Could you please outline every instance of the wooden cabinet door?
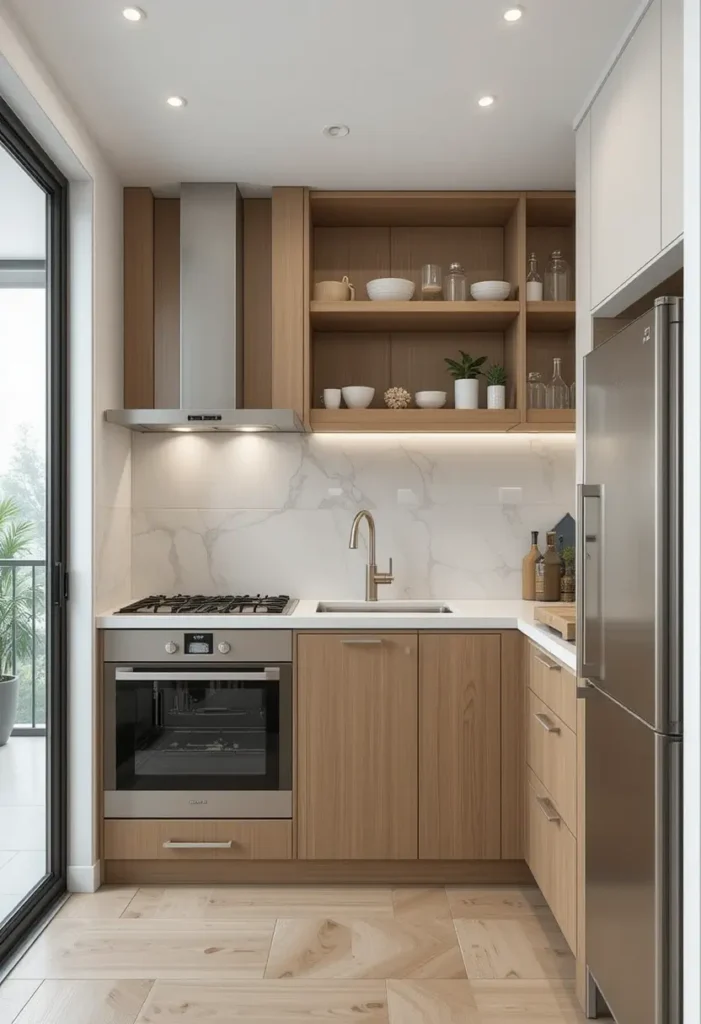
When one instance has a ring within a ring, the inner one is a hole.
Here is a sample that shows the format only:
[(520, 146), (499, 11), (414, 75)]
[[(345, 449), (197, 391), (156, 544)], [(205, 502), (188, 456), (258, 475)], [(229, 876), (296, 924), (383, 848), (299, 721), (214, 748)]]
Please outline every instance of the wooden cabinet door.
[(417, 634), (371, 634), (318, 634), (298, 637), (297, 687), (297, 790), (298, 858), (357, 860), (415, 859), (417, 855)]
[(661, 117), (660, 0), (653, 0), (598, 95), (591, 110), (591, 240), (592, 308), (596, 306), (622, 285), (658, 254), (661, 247)]
[(425, 859), (500, 859), (501, 853), (501, 643), (499, 634), (430, 634), (420, 636), (419, 649), (419, 857)]
[(662, 196), (661, 200), (662, 230), (661, 244), (663, 248), (676, 239), (683, 231), (683, 18), (683, 0), (662, 0), (661, 19), (661, 94)]

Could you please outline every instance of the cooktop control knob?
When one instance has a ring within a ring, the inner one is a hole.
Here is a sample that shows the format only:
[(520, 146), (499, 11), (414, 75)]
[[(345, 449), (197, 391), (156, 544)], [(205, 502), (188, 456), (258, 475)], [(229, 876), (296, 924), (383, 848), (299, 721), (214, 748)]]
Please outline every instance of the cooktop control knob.
[(231, 649), (231, 644), (225, 641), (221, 641), (223, 642), (218, 643), (218, 649), (219, 653), (224, 654), (224, 655), (230, 653)]
[(168, 641), (165, 645), (165, 649), (166, 653), (171, 654), (175, 654), (178, 649), (178, 644), (172, 641)]

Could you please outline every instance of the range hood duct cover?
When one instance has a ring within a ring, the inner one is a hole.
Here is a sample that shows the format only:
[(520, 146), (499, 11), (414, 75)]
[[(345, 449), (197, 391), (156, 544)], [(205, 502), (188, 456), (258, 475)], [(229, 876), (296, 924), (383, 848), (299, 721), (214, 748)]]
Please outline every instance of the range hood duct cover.
[(105, 420), (141, 432), (197, 431), (202, 432), (272, 431), (304, 432), (304, 426), (293, 410), (255, 410), (239, 408), (243, 382), (242, 337), (242, 200), (236, 183), (183, 183), (181, 187), (180, 210), (180, 409), (112, 409), (105, 413)]

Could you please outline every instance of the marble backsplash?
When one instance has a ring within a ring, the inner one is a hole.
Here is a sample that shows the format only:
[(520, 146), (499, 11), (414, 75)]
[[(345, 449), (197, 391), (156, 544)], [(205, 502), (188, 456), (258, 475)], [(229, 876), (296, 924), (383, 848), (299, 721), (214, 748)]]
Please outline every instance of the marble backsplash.
[(519, 598), (521, 563), (532, 529), (546, 530), (567, 511), (575, 512), (575, 437), (514, 435), (371, 436), (133, 435), (132, 456), (132, 595), (178, 592), (203, 593), (250, 592), (287, 593), (295, 597), (360, 598), (364, 595), (365, 526), (359, 551), (348, 550), (348, 536), (354, 514), (362, 507), (372, 510), (376, 520), (378, 565), (384, 570), (393, 555), (396, 583), (381, 590), (384, 598)]

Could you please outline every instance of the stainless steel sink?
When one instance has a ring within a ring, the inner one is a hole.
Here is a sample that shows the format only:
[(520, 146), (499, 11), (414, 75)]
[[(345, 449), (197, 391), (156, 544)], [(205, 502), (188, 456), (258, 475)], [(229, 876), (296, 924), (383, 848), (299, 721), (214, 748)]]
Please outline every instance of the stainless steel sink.
[(452, 614), (452, 609), (443, 602), (433, 601), (382, 601), (377, 601), (339, 602), (322, 602), (317, 605), (316, 613), (337, 613), (341, 614), (374, 613), (399, 614), (403, 613), (434, 614)]

